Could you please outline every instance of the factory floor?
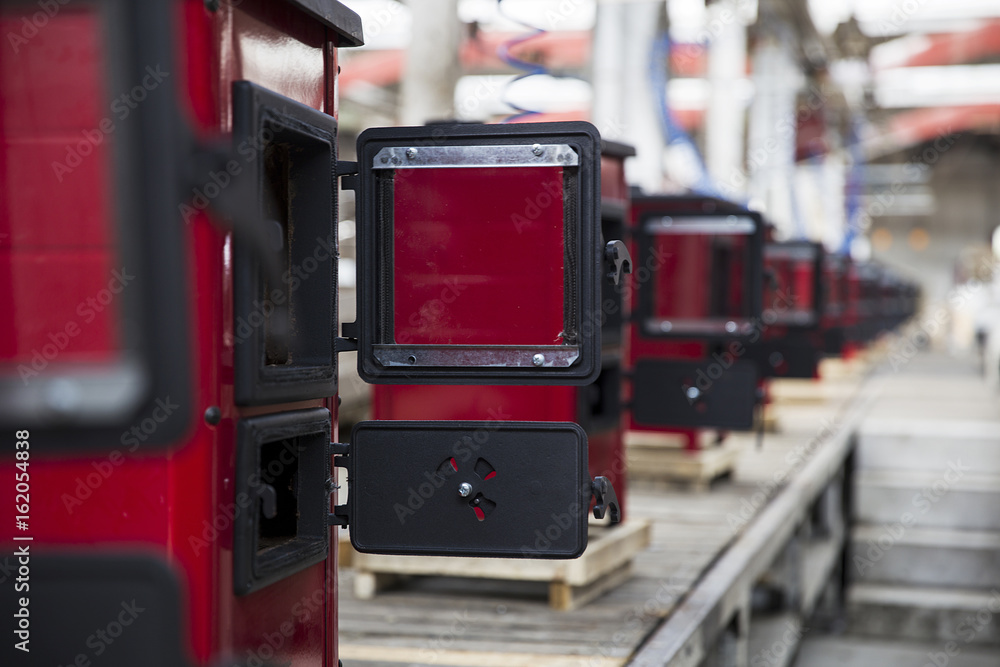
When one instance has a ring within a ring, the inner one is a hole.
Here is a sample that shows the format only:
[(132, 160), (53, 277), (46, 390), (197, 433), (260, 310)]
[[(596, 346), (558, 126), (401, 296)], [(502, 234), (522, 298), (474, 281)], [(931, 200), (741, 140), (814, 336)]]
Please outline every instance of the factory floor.
[(926, 667), (997, 667), (1000, 663), (1000, 649), (985, 647), (963, 647), (952, 655), (945, 654), (945, 647), (940, 643), (919, 643), (907, 641), (877, 639), (849, 636), (822, 636), (804, 639), (794, 667)]
[[(984, 377), (976, 355), (925, 351), (911, 356), (899, 340), (869, 382), (879, 388), (860, 435), (854, 516), (855, 555), (865, 556), (871, 547), (858, 535), (876, 535), (910, 511), (918, 522), (896, 533), (879, 562), (856, 561), (860, 568), (852, 568), (844, 632), (836, 636), (807, 631), (803, 638), (794, 667), (997, 667), (1000, 663), (1000, 629), (995, 612), (1000, 603), (1000, 549), (1000, 389)], [(948, 461), (959, 462), (966, 471), (950, 487), (922, 496), (934, 502), (925, 505), (917, 494), (946, 479)]]

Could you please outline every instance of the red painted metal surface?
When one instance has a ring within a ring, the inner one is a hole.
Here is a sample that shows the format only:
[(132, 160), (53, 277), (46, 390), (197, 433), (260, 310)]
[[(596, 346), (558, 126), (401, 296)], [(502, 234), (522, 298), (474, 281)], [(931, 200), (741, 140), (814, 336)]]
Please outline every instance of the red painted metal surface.
[[(768, 341), (794, 340), (796, 346), (808, 342), (818, 350), (823, 349), (822, 319), (826, 314), (816, 312), (819, 295), (817, 291), (817, 264), (814, 256), (795, 253), (784, 249), (779, 245), (765, 247), (764, 258), (765, 274), (762, 307), (762, 321), (761, 340)], [(776, 365), (771, 365), (771, 373), (778, 378), (789, 373), (789, 364), (783, 361)], [(819, 368), (818, 361), (813, 365), (813, 375), (818, 376)], [(767, 382), (761, 381), (762, 388), (766, 395)]]
[(394, 334), (397, 342), (420, 344), (460, 344), (553, 345), (562, 342), (564, 292), (564, 212), (562, 204), (562, 167), (540, 168), (448, 168), (397, 170), (394, 180)]
[[(202, 63), (188, 61), (192, 73), (187, 96), (204, 132), (224, 135), (231, 130), (231, 81), (248, 80), (319, 110), (331, 109), (333, 92), (327, 84), (330, 71), (336, 72), (335, 50), (328, 47), (332, 36), (324, 27), (282, 3), (252, 1), (233, 7), (224, 3), (215, 15), (188, 7), (187, 41), (199, 52), (215, 55)], [(331, 619), (335, 618), (335, 541), (327, 563), (318, 564), (252, 594), (236, 598), (232, 591), (232, 530), (230, 525), (211, 543), (209, 552), (191, 560), (188, 567), (196, 573), (197, 584), (192, 585), (192, 628), (204, 628), (196, 645), (200, 657), (228, 653), (246, 658), (255, 656), (299, 666), (337, 664)], [(216, 518), (233, 494), (235, 429), (240, 417), (319, 405), (331, 406), (330, 400), (243, 410), (232, 405), (232, 272), (230, 239), (203, 217), (191, 227), (204, 233), (194, 241), (195, 266), (207, 268), (199, 303), (199, 319), (209, 326), (199, 327), (198, 347), (217, 362), (217, 371), (201, 381), (215, 396), (206, 403), (222, 406), (223, 420), (216, 428), (207, 428), (206, 439), (192, 444), (200, 455), (192, 454), (190, 473), (209, 472), (204, 487), (212, 492), (190, 511), (194, 518), (184, 532), (191, 534)], [(199, 610), (205, 617), (196, 620)]]
[(519, 387), (504, 386), (376, 385), (374, 389), (373, 417), (377, 419), (412, 420), (482, 420), (511, 421), (575, 421), (577, 416), (576, 403), (576, 389), (569, 387), (529, 386)]
[[(8, 93), (0, 97), (3, 122), (0, 128), (0, 190), (4, 204), (0, 209), (0, 282), (10, 288), (0, 291), (0, 307), (6, 315), (0, 322), (0, 363), (19, 364), (23, 380), (35, 377), (51, 364), (112, 362), (118, 348), (116, 295), (128, 284), (129, 267), (123, 267), (117, 258), (111, 212), (109, 146), (113, 138), (105, 130), (118, 120), (102, 102), (106, 97), (106, 59), (96, 11), (72, 8), (55, 16), (29, 40), (10, 44), (17, 52), (0, 60), (0, 88)], [(21, 13), (12, 10), (0, 19), (3, 35), (21, 35)]]
[(625, 172), (624, 159), (612, 157), (607, 155), (602, 155), (601, 164), (601, 191), (602, 203), (614, 203), (628, 207), (630, 200), (629, 187), (625, 179)]
[[(768, 277), (764, 279), (764, 295), (762, 304), (765, 315), (770, 311), (771, 316), (763, 320), (769, 326), (763, 333), (764, 338), (778, 338), (784, 334), (784, 325), (793, 324), (802, 324), (814, 320), (817, 302), (815, 264), (812, 258), (794, 256), (781, 252), (779, 247), (775, 253), (765, 249), (765, 272)], [(773, 326), (769, 324), (768, 319), (777, 323)]]
[(653, 316), (674, 321), (726, 318), (743, 319), (746, 315), (746, 294), (744, 280), (749, 243), (747, 236), (706, 234), (673, 234), (656, 236), (652, 241), (654, 256), (663, 258), (662, 264), (651, 281), (653, 292)]

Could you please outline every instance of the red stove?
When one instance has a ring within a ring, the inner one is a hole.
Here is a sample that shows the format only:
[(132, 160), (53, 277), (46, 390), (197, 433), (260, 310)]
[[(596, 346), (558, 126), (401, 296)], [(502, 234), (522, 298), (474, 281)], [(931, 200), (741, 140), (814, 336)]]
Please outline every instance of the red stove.
[[(600, 375), (586, 386), (511, 386), (377, 385), (374, 390), (373, 417), (380, 420), (507, 420), (577, 422), (587, 432), (590, 476), (605, 476), (614, 484), (624, 516), (625, 467), (622, 412), (622, 346), (627, 319), (623, 296), (628, 286), (621, 274), (632, 269), (623, 238), (629, 210), (629, 190), (624, 179), (624, 160), (635, 153), (631, 147), (604, 141), (601, 152), (600, 234), (604, 241), (607, 276), (602, 279), (600, 310), (583, 324), (582, 335), (601, 337)], [(479, 225), (468, 228), (466, 237), (458, 240), (446, 229), (447, 237), (429, 237), (436, 229), (414, 226), (414, 240), (395, 238), (396, 247), (407, 243), (436, 247), (443, 257), (453, 255), (470, 260), (439, 283), (419, 286), (424, 292), (404, 314), (408, 325), (400, 334), (429, 342), (456, 342), (452, 331), (440, 324), (473, 320), (483, 341), (497, 344), (557, 340), (563, 329), (561, 310), (562, 294), (539, 292), (539, 286), (550, 280), (536, 271), (560, 271), (560, 261), (546, 266), (526, 265), (516, 261), (523, 243), (539, 242), (519, 237), (510, 239), (519, 247), (500, 248), (492, 231)], [(557, 230), (559, 212), (552, 210), (547, 191), (540, 190), (538, 196), (517, 203), (525, 208), (517, 221), (525, 233), (538, 225)], [(498, 261), (510, 274), (503, 278), (505, 300), (488, 299), (477, 293), (481, 285), (481, 261)], [(552, 322), (534, 316), (545, 310), (545, 299), (551, 300)], [(483, 192), (466, 192), (473, 202), (490, 195)], [(496, 192), (502, 194), (502, 184), (493, 180), (489, 187)], [(513, 321), (522, 322), (523, 330), (510, 329)]]
[(751, 428), (757, 399), (757, 370), (754, 361), (746, 357), (747, 345), (757, 342), (761, 335), (762, 261), (764, 226), (761, 216), (733, 203), (699, 196), (660, 196), (633, 197), (631, 220), (632, 250), (636, 265), (635, 288), (632, 295), (633, 325), (628, 348), (628, 365), (631, 375), (629, 430), (681, 432), (687, 439), (689, 448), (696, 448), (696, 428), (742, 429)]
[(764, 288), (761, 335), (758, 342), (748, 346), (748, 356), (756, 361), (760, 378), (779, 377), (810, 378), (816, 377), (823, 350), (823, 343), (819, 327), (824, 310), (822, 281), (823, 251), (821, 244), (805, 241), (768, 242), (764, 249)]

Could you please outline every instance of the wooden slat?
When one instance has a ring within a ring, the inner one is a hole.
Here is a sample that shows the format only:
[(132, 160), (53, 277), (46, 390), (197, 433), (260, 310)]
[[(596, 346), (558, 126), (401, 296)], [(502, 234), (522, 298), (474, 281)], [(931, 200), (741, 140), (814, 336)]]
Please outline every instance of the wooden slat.
[(433, 575), (550, 582), (558, 581), (574, 586), (581, 586), (591, 583), (602, 575), (624, 565), (637, 553), (649, 545), (651, 531), (650, 522), (636, 519), (608, 529), (593, 529), (597, 539), (592, 538), (586, 551), (580, 558), (569, 560), (551, 560), (407, 556), (355, 553), (352, 558), (354, 567), (361, 572), (403, 575)]
[[(481, 667), (538, 667), (542, 665), (549, 667), (579, 667), (583, 659), (579, 656), (558, 657), (547, 654), (505, 653), (470, 651), (436, 650), (427, 652), (426, 656), (420, 657), (420, 664), (435, 665), (445, 665), (463, 667), (474, 665)], [(408, 665), (413, 663), (418, 657), (411, 648), (378, 647), (356, 644), (340, 644), (340, 660), (395, 662)], [(595, 657), (585, 659), (584, 664), (595, 667), (618, 667), (624, 663), (623, 659)]]

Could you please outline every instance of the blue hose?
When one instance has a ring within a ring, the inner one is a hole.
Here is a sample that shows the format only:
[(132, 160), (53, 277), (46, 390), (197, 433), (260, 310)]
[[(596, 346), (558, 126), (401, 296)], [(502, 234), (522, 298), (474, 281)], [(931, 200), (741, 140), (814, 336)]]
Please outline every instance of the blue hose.
[(669, 78), (667, 67), (671, 49), (671, 40), (668, 34), (662, 33), (654, 42), (652, 49), (648, 75), (651, 88), (656, 99), (656, 105), (662, 133), (669, 145), (687, 145), (695, 156), (699, 172), (697, 179), (691, 190), (698, 194), (725, 199), (726, 197), (717, 186), (709, 174), (703, 157), (692, 139), (676, 120), (669, 107), (667, 100), (667, 85)]
[[(524, 70), (524, 73), (507, 83), (505, 90), (517, 82), (528, 77), (543, 74), (550, 74), (549, 70), (543, 65), (528, 62), (513, 56), (510, 51), (517, 46), (547, 33), (546, 30), (527, 24), (510, 16), (504, 12), (502, 0), (497, 0), (498, 9), (504, 17), (530, 30), (529, 34), (519, 36), (504, 42), (497, 48), (497, 55), (506, 64), (517, 69)], [(505, 95), (501, 100), (519, 112), (504, 119), (502, 123), (507, 123), (542, 113), (542, 111), (524, 108), (510, 102)]]

